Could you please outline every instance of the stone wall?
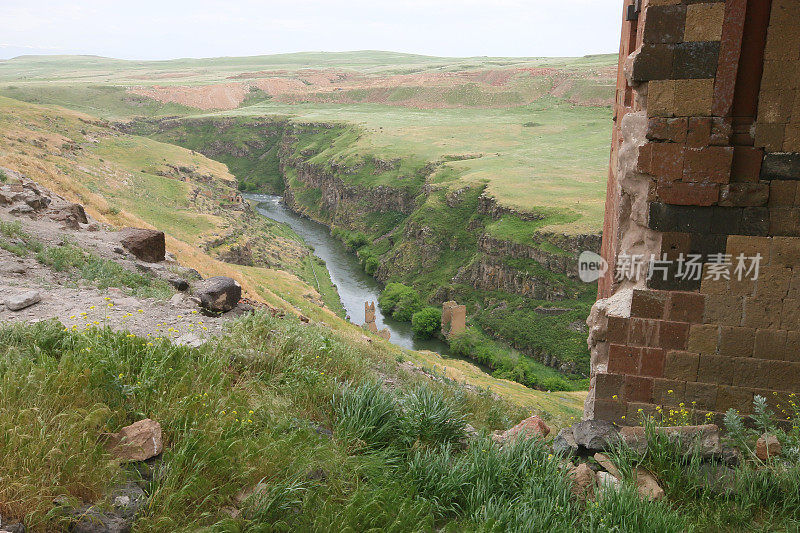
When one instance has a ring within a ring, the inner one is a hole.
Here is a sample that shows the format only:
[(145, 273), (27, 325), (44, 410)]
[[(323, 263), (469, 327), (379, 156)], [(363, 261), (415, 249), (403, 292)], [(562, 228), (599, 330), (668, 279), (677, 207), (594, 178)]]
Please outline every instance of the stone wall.
[[(699, 418), (717, 419), (730, 407), (749, 413), (754, 395), (764, 395), (778, 412), (790, 394), (800, 392), (800, 0), (749, 1), (643, 0), (638, 11), (636, 2), (626, 0), (602, 252), (611, 267), (599, 285), (599, 298), (590, 317), (589, 347), (592, 353), (592, 387), (585, 406), (585, 417), (635, 423), (644, 414), (656, 415), (683, 406)], [(637, 254), (645, 257), (644, 269), (621, 272)], [(699, 258), (699, 276), (686, 276), (688, 258)], [(656, 263), (646, 262), (652, 253)]]

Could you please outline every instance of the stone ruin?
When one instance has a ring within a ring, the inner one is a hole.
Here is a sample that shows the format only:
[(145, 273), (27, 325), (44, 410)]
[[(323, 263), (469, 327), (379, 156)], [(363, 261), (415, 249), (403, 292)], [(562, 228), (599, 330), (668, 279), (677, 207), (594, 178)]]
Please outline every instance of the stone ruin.
[(454, 301), (443, 302), (441, 325), (442, 334), (446, 337), (464, 332), (466, 328), (466, 306), (458, 304)]
[(729, 407), (749, 415), (755, 395), (763, 395), (778, 414), (792, 393), (800, 393), (800, 0), (745, 1), (625, 0), (602, 249), (609, 268), (599, 282), (598, 299), (590, 316), (591, 387), (585, 406), (585, 418), (637, 424), (642, 416), (684, 405), (699, 418), (717, 422)]
[(375, 302), (365, 302), (365, 321), (362, 327), (388, 341), (390, 339), (391, 335), (390, 331), (386, 328), (378, 330), (376, 322)]

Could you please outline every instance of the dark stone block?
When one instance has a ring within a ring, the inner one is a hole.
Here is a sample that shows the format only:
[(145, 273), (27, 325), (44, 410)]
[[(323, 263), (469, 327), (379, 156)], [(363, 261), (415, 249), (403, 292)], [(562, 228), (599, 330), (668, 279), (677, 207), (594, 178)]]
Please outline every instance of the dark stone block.
[(647, 7), (646, 18), (643, 40), (647, 43), (676, 44), (683, 41), (685, 27), (686, 13), (686, 5), (665, 5)]
[(675, 46), (673, 57), (672, 79), (694, 79), (713, 78), (716, 74), (718, 62), (720, 43), (716, 41), (700, 41), (698, 42), (684, 42)]
[(743, 213), (741, 229), (741, 234), (755, 236), (767, 236), (769, 233), (770, 219), (770, 213), (768, 208), (764, 207), (749, 207), (743, 209)]
[(709, 233), (711, 228), (712, 209), (705, 207), (671, 205), (658, 202), (651, 202), (649, 206), (649, 227), (655, 231), (687, 233)]
[(674, 45), (668, 44), (657, 44), (645, 43), (636, 57), (633, 64), (631, 76), (634, 81), (640, 81), (661, 80), (670, 79), (672, 74), (674, 61), (673, 52)]
[(690, 252), (694, 254), (700, 254), (704, 256), (704, 262), (706, 257), (712, 254), (724, 253), (726, 248), (727, 239), (727, 235), (703, 234), (693, 234)]
[(800, 153), (769, 153), (764, 156), (763, 163), (761, 167), (761, 173), (760, 178), (763, 180), (800, 180)]
[(735, 235), (740, 234), (743, 215), (743, 209), (735, 207), (713, 207), (712, 212), (711, 233), (722, 235)]
[(651, 202), (649, 205), (649, 220), (648, 225), (650, 229), (663, 232), (673, 232), (675, 227), (677, 224), (677, 217), (673, 207), (663, 203), (657, 202)]
[(656, 272), (651, 279), (647, 281), (647, 287), (654, 290), (677, 291), (695, 291), (700, 289), (701, 280), (684, 279), (678, 277), (678, 262), (672, 262), (668, 267), (666, 277), (660, 272)]

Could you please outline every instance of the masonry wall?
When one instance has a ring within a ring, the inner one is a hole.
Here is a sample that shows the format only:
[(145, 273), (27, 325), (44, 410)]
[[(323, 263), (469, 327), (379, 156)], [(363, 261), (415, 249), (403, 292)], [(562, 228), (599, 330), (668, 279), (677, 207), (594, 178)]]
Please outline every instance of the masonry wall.
[[(800, 0), (698, 2), (693, 0), (645, 0), (640, 3), (625, 1), (615, 119), (602, 251), (611, 268), (600, 282), (598, 300), (589, 319), (593, 382), (584, 416), (634, 424), (644, 414), (658, 414), (683, 406), (698, 420), (717, 418), (731, 406), (747, 414), (755, 394), (764, 395), (779, 412), (790, 394), (800, 392)], [(660, 264), (620, 277), (620, 265), (636, 255), (655, 256)], [(681, 259), (702, 256), (701, 275), (691, 279), (682, 275)], [(740, 253), (742, 258), (760, 257), (757, 276), (752, 270), (740, 280), (735, 270)], [(718, 275), (727, 268), (729, 278)]]

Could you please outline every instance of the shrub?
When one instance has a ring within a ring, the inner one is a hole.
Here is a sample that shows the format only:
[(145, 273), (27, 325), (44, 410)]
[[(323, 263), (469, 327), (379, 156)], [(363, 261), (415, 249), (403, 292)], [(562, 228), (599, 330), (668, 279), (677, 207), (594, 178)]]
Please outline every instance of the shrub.
[(425, 339), (432, 337), (441, 327), (441, 319), (442, 313), (439, 308), (432, 307), (428, 307), (417, 312), (412, 315), (412, 329), (415, 336)]
[(1, 168), (0, 171), (0, 183), (5, 183), (7, 180), (8, 179), (6, 174)]
[(400, 283), (389, 283), (379, 297), (379, 305), (384, 312), (389, 314), (395, 319), (401, 321), (411, 321), (413, 314), (419, 311), (423, 308), (422, 300), (418, 292), (412, 288)]
[(426, 386), (419, 386), (402, 401), (404, 433), (413, 444), (438, 445), (456, 442), (464, 436), (465, 418), (444, 396), (442, 392), (433, 390)]
[(400, 417), (394, 395), (384, 390), (381, 384), (376, 381), (356, 386), (351, 384), (343, 387), (339, 396), (334, 402), (334, 406), (336, 417), (336, 429), (349, 439), (362, 441), (369, 447), (379, 448), (389, 446), (400, 434)]
[(370, 275), (374, 275), (379, 265), (379, 261), (377, 257), (373, 256), (368, 256), (364, 262), (364, 269), (366, 273)]

